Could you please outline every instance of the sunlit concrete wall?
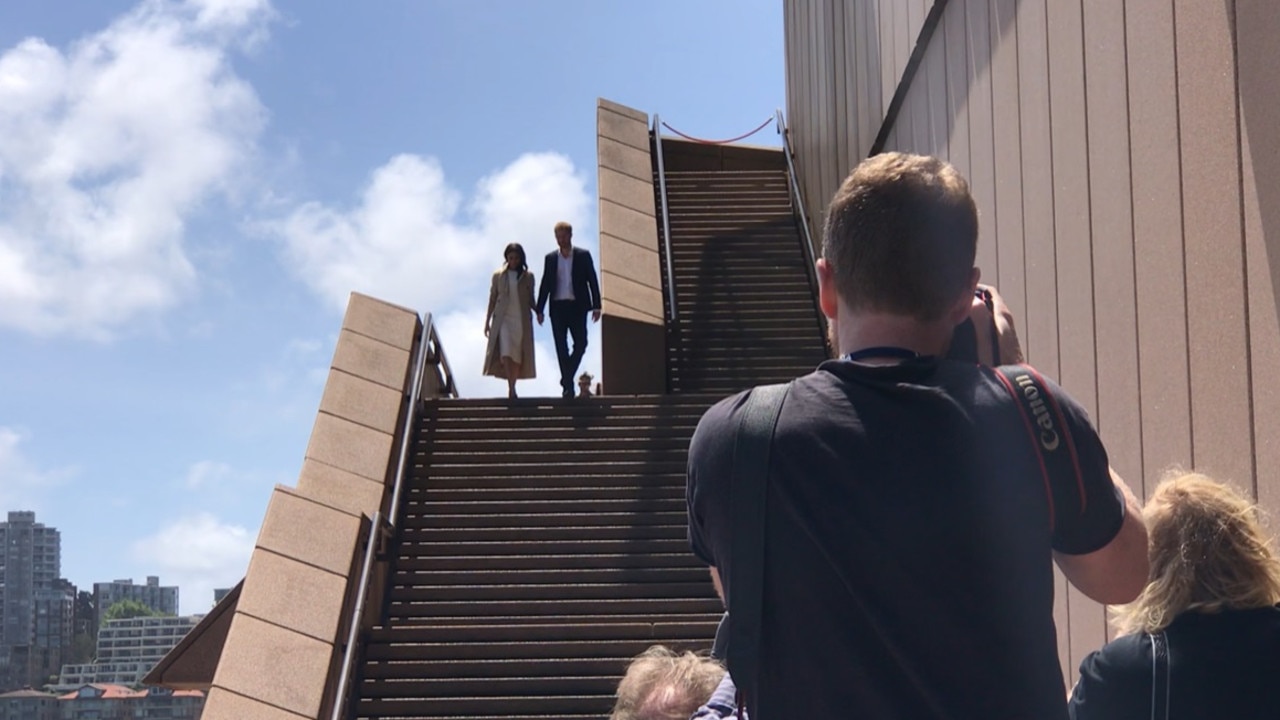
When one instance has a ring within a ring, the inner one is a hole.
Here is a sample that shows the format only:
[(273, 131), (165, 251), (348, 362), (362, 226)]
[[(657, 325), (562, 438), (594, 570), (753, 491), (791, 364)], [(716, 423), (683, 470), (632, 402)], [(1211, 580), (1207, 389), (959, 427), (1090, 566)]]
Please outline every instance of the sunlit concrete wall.
[[(1266, 0), (846, 0), (785, 0), (788, 115), (809, 206), (817, 219), (843, 176), (885, 136), (884, 148), (940, 155), (968, 176), (981, 213), (980, 265), (985, 279), (997, 283), (1019, 316), (1019, 330), (1031, 363), (1058, 379), (1092, 413), (1119, 472), (1144, 495), (1175, 464), (1208, 472), (1252, 492), (1271, 514), (1280, 517), (1280, 360), (1280, 77), (1274, 59), (1280, 19)], [(1104, 610), (1060, 582), (1057, 613), (1063, 666), (1071, 682), (1082, 656), (1105, 641)], [(919, 71), (903, 75), (919, 42)], [(902, 92), (900, 112), (886, 119), (892, 97)], [(925, 20), (936, 6), (941, 15), (930, 33)]]
[(294, 720), (319, 717), (332, 701), (336, 670), (343, 652), (370, 517), (385, 509), (406, 411), (413, 350), (423, 328), (416, 312), (352, 293), (296, 489), (277, 485), (272, 494), (215, 672), (202, 717), (206, 720)]
[(644, 112), (599, 98), (597, 108), (600, 257), (602, 306), (602, 377), (606, 394), (666, 393), (665, 321), (648, 117)]

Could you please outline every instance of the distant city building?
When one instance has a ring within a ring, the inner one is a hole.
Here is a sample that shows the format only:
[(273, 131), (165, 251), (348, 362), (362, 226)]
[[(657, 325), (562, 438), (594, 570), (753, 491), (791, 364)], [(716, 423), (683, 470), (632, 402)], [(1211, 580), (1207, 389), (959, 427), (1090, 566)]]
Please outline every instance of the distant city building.
[(159, 688), (136, 690), (114, 684), (92, 684), (79, 687), (57, 699), (61, 711), (60, 720), (92, 720), (146, 718), (150, 720), (195, 720), (199, 718), (204, 704), (204, 693), (195, 690), (175, 691)]
[(49, 693), (27, 689), (0, 694), (0, 720), (61, 720), (60, 708), (57, 696)]
[(62, 667), (62, 672), (53, 689), (61, 691), (92, 684), (135, 686), (199, 621), (203, 615), (178, 617), (142, 617), (105, 621), (98, 630), (96, 662), (88, 664), (69, 664)]
[(62, 663), (62, 653), (71, 642), (75, 587), (60, 577), (60, 535), (57, 530), (36, 522), (34, 511), (9, 512), (7, 522), (0, 523), (0, 690), (43, 685)]
[(179, 588), (175, 586), (160, 586), (159, 576), (148, 576), (144, 585), (133, 584), (132, 579), (115, 580), (111, 582), (94, 583), (94, 592), (97, 626), (101, 628), (103, 615), (116, 603), (125, 600), (130, 600), (138, 602), (157, 612), (169, 615), (178, 615)]
[(231, 592), (232, 588), (223, 588), (214, 590), (214, 603), (215, 605), (222, 601), (227, 595)]

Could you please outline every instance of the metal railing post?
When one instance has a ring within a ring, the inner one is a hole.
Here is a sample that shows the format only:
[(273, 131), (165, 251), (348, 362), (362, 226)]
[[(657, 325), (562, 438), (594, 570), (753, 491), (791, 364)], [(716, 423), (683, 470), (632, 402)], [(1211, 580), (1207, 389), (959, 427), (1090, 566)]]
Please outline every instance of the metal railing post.
[(665, 170), (661, 134), (661, 123), (656, 113), (653, 118), (653, 130), (655, 152), (657, 156), (657, 165), (662, 221), (664, 253), (666, 264), (666, 268), (669, 314), (669, 319), (674, 322), (679, 317), (676, 302), (670, 231), (668, 201), (665, 177)]

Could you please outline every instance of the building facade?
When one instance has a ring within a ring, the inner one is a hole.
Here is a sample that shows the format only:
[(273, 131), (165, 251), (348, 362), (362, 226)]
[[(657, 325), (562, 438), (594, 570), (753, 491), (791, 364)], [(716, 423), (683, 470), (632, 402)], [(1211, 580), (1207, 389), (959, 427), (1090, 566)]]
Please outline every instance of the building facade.
[(0, 720), (61, 720), (60, 709), (57, 696), (44, 692), (27, 689), (0, 694)]
[(133, 690), (119, 685), (105, 684), (93, 684), (79, 687), (57, 699), (60, 711), (59, 720), (199, 720), (204, 702), (204, 694), (199, 691), (173, 691), (155, 688), (140, 690)]
[(54, 687), (63, 690), (93, 684), (112, 684), (132, 687), (140, 684), (142, 677), (154, 667), (199, 621), (203, 616), (179, 617), (143, 617), (105, 621), (99, 629), (95, 663), (63, 666), (59, 680)]
[[(1274, 518), (1280, 511), (1280, 438), (1272, 429), (1280, 413), (1280, 219), (1280, 75), (1275, 72), (1273, 42), (1280, 33), (1280, 18), (1265, 0), (1128, 0), (785, 0), (787, 104), (791, 135), (810, 217), (820, 230), (826, 204), (847, 172), (866, 155), (896, 149), (945, 157), (968, 178), (980, 215), (979, 264), (983, 280), (997, 285), (1014, 311), (1028, 361), (1059, 381), (1091, 413), (1107, 445), (1111, 463), (1140, 496), (1150, 491), (1170, 466), (1198, 469), (1248, 490)], [(1072, 683), (1081, 658), (1108, 638), (1105, 611), (1059, 579), (1056, 613), (1062, 668)]]
[(57, 530), (36, 522), (33, 511), (8, 512), (8, 520), (0, 524), (0, 690), (43, 685), (61, 664), (63, 650), (71, 641), (75, 588), (60, 578), (60, 535)]
[(122, 579), (109, 582), (94, 583), (94, 592), (97, 626), (101, 627), (104, 614), (116, 603), (126, 600), (134, 601), (146, 606), (156, 612), (174, 616), (178, 615), (179, 588), (175, 586), (161, 586), (159, 576), (147, 576), (145, 584), (134, 584), (132, 579)]

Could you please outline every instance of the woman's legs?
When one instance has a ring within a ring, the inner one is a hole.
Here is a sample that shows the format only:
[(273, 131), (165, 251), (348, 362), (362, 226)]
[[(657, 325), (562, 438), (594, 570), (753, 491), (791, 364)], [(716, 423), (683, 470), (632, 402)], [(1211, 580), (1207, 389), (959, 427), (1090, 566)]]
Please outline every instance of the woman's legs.
[(503, 356), (501, 360), (508, 383), (509, 391), (509, 398), (516, 398), (515, 383), (519, 376), (521, 368), (521, 364), (516, 362), (509, 356)]

